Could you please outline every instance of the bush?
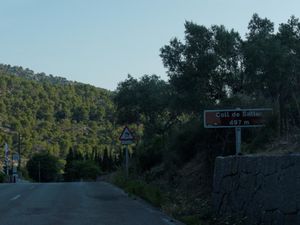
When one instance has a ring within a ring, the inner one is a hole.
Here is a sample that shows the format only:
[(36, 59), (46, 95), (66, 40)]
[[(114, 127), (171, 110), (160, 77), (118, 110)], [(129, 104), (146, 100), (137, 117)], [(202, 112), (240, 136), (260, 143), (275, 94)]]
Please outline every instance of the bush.
[(89, 180), (96, 180), (97, 177), (100, 173), (101, 172), (99, 167), (94, 161), (86, 160), (87, 161), (81, 160), (73, 160), (68, 168), (66, 168), (65, 175), (65, 180), (68, 181), (74, 181), (82, 179)]
[(7, 177), (4, 173), (0, 172), (0, 183), (4, 183), (7, 179)]
[(186, 123), (178, 125), (178, 126), (173, 128), (168, 137), (166, 150), (164, 156), (164, 162), (167, 164), (174, 164), (178, 167), (180, 167), (194, 157), (198, 152), (203, 151), (208, 151), (208, 155), (213, 149), (221, 149), (220, 141), (216, 141), (217, 139), (217, 135), (211, 135), (212, 131), (203, 127), (203, 125), (199, 119), (195, 119)]
[(117, 172), (113, 178), (112, 182), (116, 185), (125, 190), (127, 193), (135, 195), (140, 197), (157, 207), (161, 207), (165, 199), (163, 194), (160, 190), (160, 189), (143, 181), (139, 180), (135, 180), (127, 179), (126, 178), (125, 174), (121, 172)]
[(189, 216), (184, 216), (180, 217), (180, 220), (183, 222), (188, 225), (198, 225), (202, 223), (201, 220), (198, 215), (187, 215)]
[(27, 163), (27, 168), (29, 176), (35, 181), (46, 182), (50, 182), (57, 181), (57, 178), (58, 180), (60, 174), (59, 173), (61, 169), (61, 163), (60, 163), (58, 158), (48, 153), (36, 153)]
[(140, 145), (139, 145), (136, 153), (136, 157), (138, 165), (138, 167), (142, 172), (151, 169), (152, 167), (157, 165), (161, 163), (162, 161), (163, 151), (162, 153), (163, 146), (163, 142), (162, 137), (157, 135), (158, 136), (155, 136), (151, 139), (146, 141)]

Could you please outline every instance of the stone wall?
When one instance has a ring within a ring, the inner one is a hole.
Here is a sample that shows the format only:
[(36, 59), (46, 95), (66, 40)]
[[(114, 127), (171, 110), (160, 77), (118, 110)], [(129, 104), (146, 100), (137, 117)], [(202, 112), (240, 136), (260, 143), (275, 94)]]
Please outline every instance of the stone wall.
[(294, 154), (289, 155), (263, 156), (244, 156), (217, 157), (215, 165), (213, 191), (213, 202), (214, 208), (218, 215), (227, 216), (235, 216), (246, 217), (246, 224), (255, 225), (300, 225), (300, 155)]

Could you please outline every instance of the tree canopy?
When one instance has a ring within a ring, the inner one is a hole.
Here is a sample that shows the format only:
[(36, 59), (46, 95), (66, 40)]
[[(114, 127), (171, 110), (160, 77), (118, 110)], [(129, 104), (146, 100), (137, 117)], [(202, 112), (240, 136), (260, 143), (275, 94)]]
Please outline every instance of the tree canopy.
[(220, 130), (205, 130), (202, 123), (203, 117), (203, 110), (217, 108), (273, 107), (273, 114), (267, 127), (257, 135), (257, 130), (252, 132), (247, 130), (244, 136), (247, 144), (256, 143), (266, 143), (276, 137), (281, 137), (300, 127), (300, 94), (299, 90), (300, 72), (300, 24), (299, 19), (293, 16), (285, 23), (280, 24), (276, 31), (273, 22), (266, 18), (261, 18), (258, 14), (254, 14), (248, 25), (248, 32), (244, 38), (237, 32), (220, 25), (215, 25), (208, 27), (191, 22), (185, 22), (185, 35), (183, 40), (174, 38), (160, 49), (160, 56), (167, 71), (168, 81), (165, 81), (154, 75), (145, 75), (138, 80), (130, 76), (124, 81), (120, 82), (114, 98), (118, 114), (118, 122), (122, 124), (138, 124), (143, 126), (141, 137), (136, 147), (137, 164), (146, 170), (150, 169), (159, 164), (167, 164), (173, 160), (177, 165), (189, 159), (202, 150), (211, 152), (210, 157), (220, 154), (232, 154), (234, 143), (233, 132)]

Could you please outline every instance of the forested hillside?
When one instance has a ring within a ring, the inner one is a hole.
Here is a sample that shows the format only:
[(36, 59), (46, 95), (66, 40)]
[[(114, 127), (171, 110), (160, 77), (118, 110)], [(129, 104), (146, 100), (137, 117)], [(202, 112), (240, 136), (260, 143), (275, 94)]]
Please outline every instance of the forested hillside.
[[(17, 151), (19, 133), (21, 138), (21, 155), (24, 162), (37, 152), (48, 152), (64, 161), (70, 149), (79, 153), (85, 158), (92, 158), (96, 155), (101, 156), (105, 151), (114, 155), (119, 152), (116, 141), (119, 134), (114, 122), (115, 109), (112, 100), (112, 92), (85, 84), (70, 82), (63, 78), (48, 76), (44, 74), (34, 74), (31, 70), (20, 67), (12, 67), (8, 65), (0, 65), (0, 143), (8, 142), (11, 152)], [(0, 151), (3, 158), (3, 151)]]
[(36, 73), (28, 68), (26, 68), (26, 69), (20, 66), (13, 66), (6, 64), (0, 64), (0, 72), (9, 75), (13, 75), (31, 80), (39, 81), (44, 82), (48, 82), (54, 84), (67, 84), (73, 83), (75, 82), (70, 81), (63, 77), (53, 76), (52, 74), (48, 75), (47, 75), (44, 73)]

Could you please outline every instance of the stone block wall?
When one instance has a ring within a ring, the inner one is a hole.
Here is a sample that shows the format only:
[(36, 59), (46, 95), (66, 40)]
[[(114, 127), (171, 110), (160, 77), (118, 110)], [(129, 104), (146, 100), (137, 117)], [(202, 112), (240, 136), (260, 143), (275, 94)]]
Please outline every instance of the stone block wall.
[(253, 225), (300, 225), (300, 154), (292, 154), (290, 155), (258, 156), (259, 155), (239, 156), (217, 157), (215, 165), (213, 191), (213, 202), (214, 208), (217, 214), (223, 216), (235, 216), (246, 217), (246, 224)]

